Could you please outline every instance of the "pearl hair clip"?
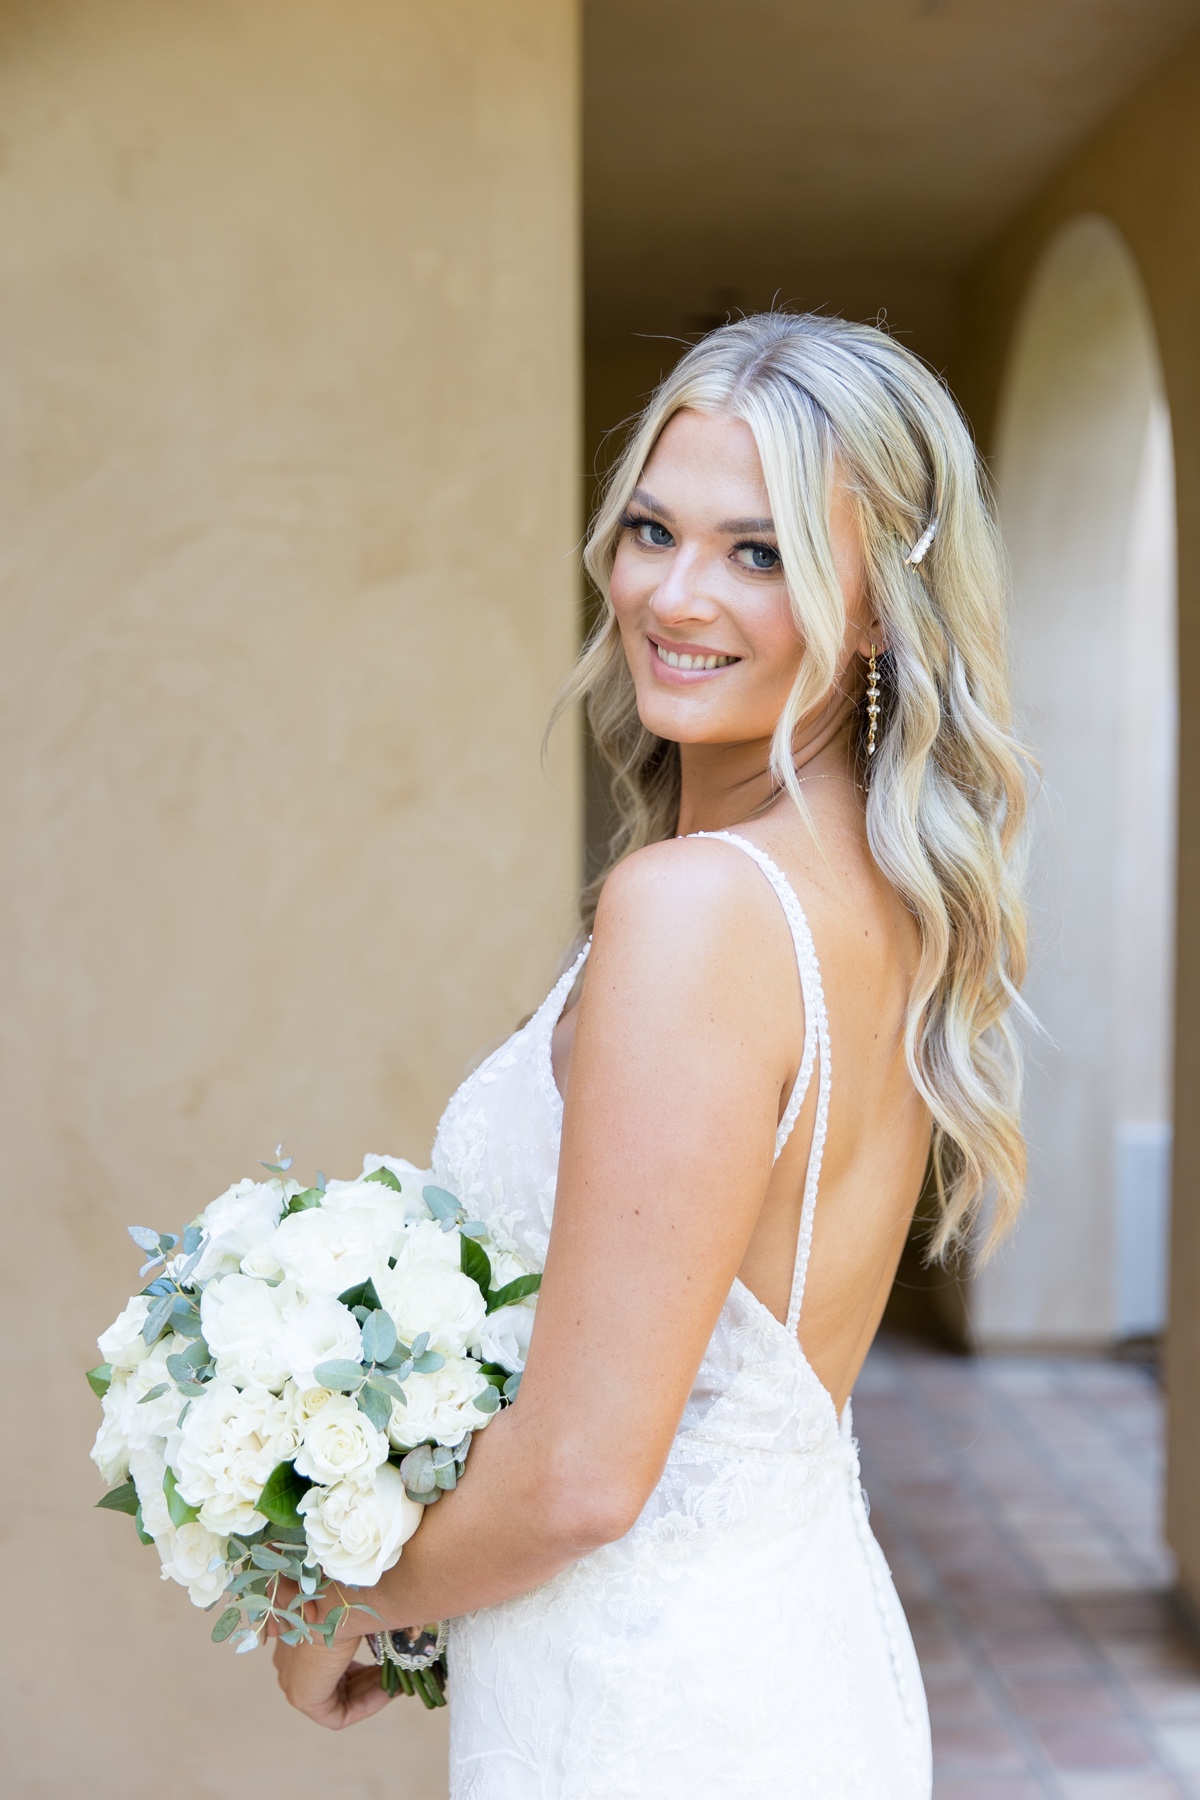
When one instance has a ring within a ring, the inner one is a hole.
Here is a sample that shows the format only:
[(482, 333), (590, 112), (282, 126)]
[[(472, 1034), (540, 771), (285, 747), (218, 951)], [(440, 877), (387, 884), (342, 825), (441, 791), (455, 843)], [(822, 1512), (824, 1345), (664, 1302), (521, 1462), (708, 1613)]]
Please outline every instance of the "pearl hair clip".
[(914, 566), (921, 562), (932, 544), (938, 528), (939, 520), (935, 514), (931, 519), (929, 524), (909, 553), (903, 559), (906, 564)]

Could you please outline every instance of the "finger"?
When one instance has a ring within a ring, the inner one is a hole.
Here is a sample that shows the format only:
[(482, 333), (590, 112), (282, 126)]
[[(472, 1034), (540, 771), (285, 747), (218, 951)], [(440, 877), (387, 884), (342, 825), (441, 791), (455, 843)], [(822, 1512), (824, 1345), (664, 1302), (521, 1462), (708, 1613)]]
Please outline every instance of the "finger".
[(375, 1714), (388, 1705), (394, 1696), (382, 1687), (377, 1667), (358, 1667), (345, 1681), (342, 1722), (346, 1726), (356, 1724)]

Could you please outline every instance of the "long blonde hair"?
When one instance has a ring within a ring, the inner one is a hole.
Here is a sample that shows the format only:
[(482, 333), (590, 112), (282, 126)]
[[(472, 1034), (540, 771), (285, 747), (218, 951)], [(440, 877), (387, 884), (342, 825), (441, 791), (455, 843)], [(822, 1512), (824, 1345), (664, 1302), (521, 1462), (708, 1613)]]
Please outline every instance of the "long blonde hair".
[[(985, 478), (968, 431), (949, 393), (920, 361), (877, 329), (820, 316), (773, 313), (730, 322), (694, 345), (661, 384), (636, 422), (603, 490), (584, 556), (602, 611), (560, 699), (560, 709), (582, 700), (597, 749), (609, 769), (618, 822), (607, 863), (582, 896), (583, 923), (589, 924), (604, 877), (622, 857), (676, 832), (680, 786), (678, 746), (643, 727), (608, 591), (622, 515), (663, 426), (682, 407), (742, 419), (757, 443), (804, 658), (774, 734), (771, 765), (775, 781), (806, 811), (792, 760), (795, 725), (830, 694), (843, 644), (846, 612), (828, 537), (831, 485), (841, 480), (855, 502), (872, 602), (887, 648), (880, 662), (882, 712), (876, 752), (864, 769), (868, 838), (874, 858), (919, 923), (921, 951), (907, 1010), (905, 1045), (909, 1071), (934, 1120), (933, 1168), (939, 1208), (930, 1251), (936, 1257), (965, 1240), (989, 1186), (994, 1196), (985, 1254), (1011, 1225), (1023, 1195), (1026, 1156), (1019, 1120), (1021, 1062), (1010, 1014), (1025, 971), (1025, 928), (1015, 861), (1027, 800), (1027, 762), (1012, 735), (1003, 562)], [(937, 532), (919, 565), (905, 560), (935, 518)]]

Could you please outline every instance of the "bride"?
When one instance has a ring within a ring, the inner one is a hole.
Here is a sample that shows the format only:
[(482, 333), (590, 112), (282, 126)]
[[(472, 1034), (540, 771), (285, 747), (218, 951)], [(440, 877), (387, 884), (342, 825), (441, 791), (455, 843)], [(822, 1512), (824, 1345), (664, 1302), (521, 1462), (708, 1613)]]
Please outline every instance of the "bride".
[[(771, 314), (727, 324), (693, 347), (650, 400), (610, 481), (586, 553), (605, 610), (563, 697), (585, 701), (595, 740), (611, 767), (621, 823), (608, 869), (583, 896), (588, 939), (538, 1012), (453, 1096), (436, 1135), (434, 1174), (503, 1242), (546, 1264), (520, 1400), (474, 1443), (467, 1480), (436, 1508), (379, 1586), (360, 1595), (391, 1628), (450, 1617), (451, 1792), (455, 1800), (923, 1799), (932, 1786), (927, 1712), (913, 1645), (859, 1487), (849, 1396), (875, 1332), (930, 1163), (939, 1197), (936, 1254), (972, 1234), (986, 1192), (989, 1245), (1011, 1221), (1023, 1187), (1017, 1056), (1006, 1015), (1023, 973), (1023, 926), (1011, 860), (1025, 805), (1024, 766), (1010, 733), (1000, 557), (976, 456), (954, 403), (924, 366), (879, 331), (828, 318)], [(280, 1682), (293, 1705), (330, 1728), (355, 1723), (386, 1703), (375, 1671), (351, 1660), (378, 1618), (356, 1612), (332, 1646), (276, 1646)]]

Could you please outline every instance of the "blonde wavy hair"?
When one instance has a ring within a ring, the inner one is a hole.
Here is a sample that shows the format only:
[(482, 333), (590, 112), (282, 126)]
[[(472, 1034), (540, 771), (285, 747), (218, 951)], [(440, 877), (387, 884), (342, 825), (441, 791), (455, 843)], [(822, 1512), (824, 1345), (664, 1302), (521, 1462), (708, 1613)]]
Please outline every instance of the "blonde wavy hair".
[[(771, 772), (807, 816), (792, 757), (795, 726), (830, 694), (842, 652), (846, 614), (828, 536), (831, 488), (839, 480), (853, 497), (871, 597), (886, 649), (880, 660), (881, 718), (876, 753), (865, 759), (865, 702), (858, 714), (859, 753), (872, 855), (919, 922), (920, 957), (907, 1008), (905, 1047), (910, 1073), (934, 1120), (932, 1169), (937, 1208), (928, 1251), (936, 1259), (968, 1240), (986, 1192), (994, 1196), (981, 1253), (985, 1256), (1011, 1226), (1023, 1196), (1026, 1154), (1020, 1125), (1021, 1059), (1010, 1016), (1025, 972), (1025, 930), (1016, 856), (1027, 803), (1028, 762), (1012, 734), (1003, 559), (986, 481), (967, 428), (947, 390), (921, 362), (879, 330), (829, 317), (777, 313), (744, 318), (715, 330), (687, 352), (638, 417), (604, 487), (583, 560), (601, 603), (601, 613), (555, 710), (583, 702), (596, 747), (608, 768), (618, 822), (605, 866), (581, 896), (583, 922), (589, 925), (604, 878), (621, 858), (676, 831), (680, 790), (679, 747), (643, 727), (609, 595), (609, 579), (629, 497), (665, 424), (682, 408), (742, 419), (756, 440), (804, 657), (773, 736)], [(905, 560), (935, 517), (937, 533), (919, 565)]]

